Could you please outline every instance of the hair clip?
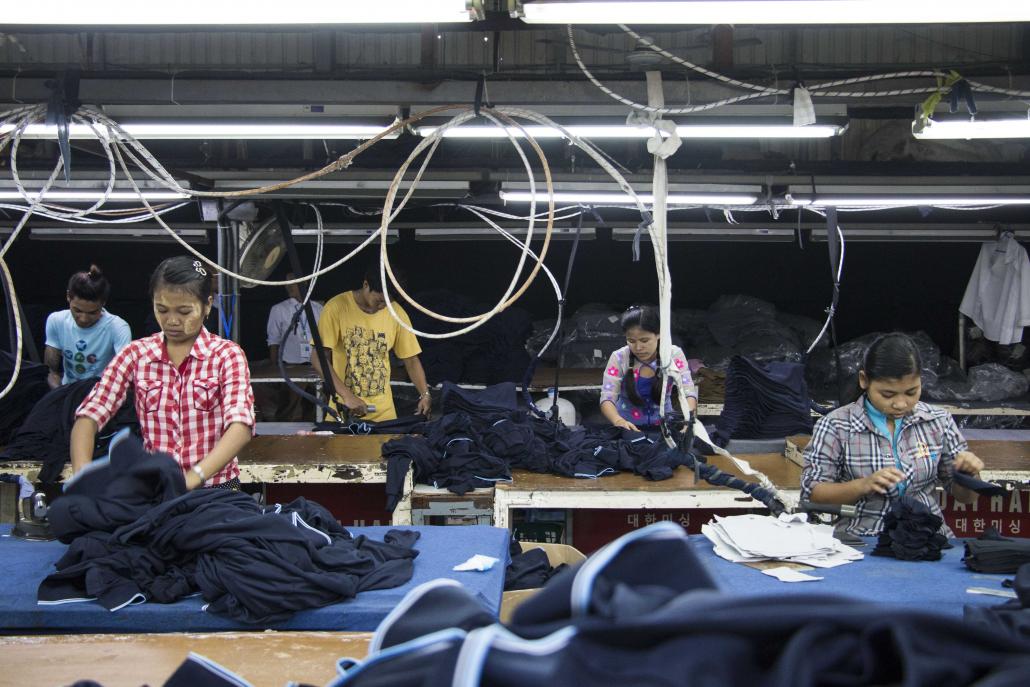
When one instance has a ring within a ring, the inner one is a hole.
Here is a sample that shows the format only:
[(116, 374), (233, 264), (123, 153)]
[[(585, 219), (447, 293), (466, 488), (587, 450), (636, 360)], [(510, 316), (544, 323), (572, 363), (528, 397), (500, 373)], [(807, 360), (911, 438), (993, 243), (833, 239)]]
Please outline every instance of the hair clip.
[(196, 271), (203, 276), (207, 276), (207, 272), (204, 268), (199, 260), (193, 261), (193, 266)]

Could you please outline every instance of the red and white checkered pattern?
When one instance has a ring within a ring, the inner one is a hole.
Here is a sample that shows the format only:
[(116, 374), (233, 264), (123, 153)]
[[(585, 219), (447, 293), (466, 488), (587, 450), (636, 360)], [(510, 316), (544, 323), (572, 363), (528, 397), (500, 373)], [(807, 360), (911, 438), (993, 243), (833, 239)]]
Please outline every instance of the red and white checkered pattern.
[[(135, 391), (135, 403), (146, 451), (171, 453), (185, 472), (204, 459), (231, 423), (239, 422), (254, 428), (254, 401), (246, 355), (236, 343), (213, 335), (203, 328), (190, 352), (184, 374), (170, 360), (160, 333), (134, 341), (115, 356), (105, 369), (101, 379), (76, 411), (76, 416), (90, 417), (102, 428), (124, 402), (131, 384)], [(240, 475), (236, 457), (207, 481), (208, 486), (220, 484)]]

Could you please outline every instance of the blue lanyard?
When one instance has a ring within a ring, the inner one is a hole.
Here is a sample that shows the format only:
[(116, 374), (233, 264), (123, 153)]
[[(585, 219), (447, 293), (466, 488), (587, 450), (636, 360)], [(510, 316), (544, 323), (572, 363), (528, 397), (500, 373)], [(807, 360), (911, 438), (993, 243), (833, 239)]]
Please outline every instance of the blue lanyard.
[[(892, 450), (892, 455), (896, 468), (904, 472), (904, 469), (898, 451), (898, 444), (903, 427), (903, 418), (895, 420), (895, 430), (893, 434), (890, 431), (886, 415), (875, 408), (866, 396), (864, 403), (865, 410), (875, 426), (883, 432), (890, 439)], [(905, 494), (907, 480), (897, 484), (900, 497)]]

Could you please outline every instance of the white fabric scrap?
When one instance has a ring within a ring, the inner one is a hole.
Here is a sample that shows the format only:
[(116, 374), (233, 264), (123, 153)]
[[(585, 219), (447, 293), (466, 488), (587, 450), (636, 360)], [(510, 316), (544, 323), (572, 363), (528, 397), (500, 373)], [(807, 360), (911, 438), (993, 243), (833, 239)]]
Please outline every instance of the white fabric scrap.
[(762, 573), (776, 578), (782, 582), (790, 582), (792, 583), (799, 582), (819, 581), (825, 578), (808, 575), (799, 571), (786, 567), (778, 567), (762, 570)]
[(486, 571), (491, 569), (500, 559), (480, 554), (475, 554), (465, 562), (455, 566), (451, 569), (454, 571)]

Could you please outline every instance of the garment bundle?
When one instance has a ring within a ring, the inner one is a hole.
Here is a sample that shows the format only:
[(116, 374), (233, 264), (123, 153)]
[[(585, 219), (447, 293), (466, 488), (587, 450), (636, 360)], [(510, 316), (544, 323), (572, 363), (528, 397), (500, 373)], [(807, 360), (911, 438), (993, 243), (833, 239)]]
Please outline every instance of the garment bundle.
[(347, 600), (362, 591), (400, 586), (412, 579), (417, 532), (390, 530), (382, 542), (351, 536), (324, 507), (300, 498), (285, 506), (262, 507), (246, 494), (222, 489), (202, 489), (186, 492), (181, 470), (169, 455), (146, 453), (139, 442), (125, 433), (113, 440), (109, 458), (97, 461), (66, 484), (66, 494), (54, 501), (49, 516), (53, 532), (70, 546), (53, 573), (41, 582), (37, 595), (41, 604), (97, 601), (112, 611), (140, 602), (170, 603), (199, 592), (208, 603), (207, 610), (248, 624), (265, 624), (287, 620), (294, 612)]
[[(834, 595), (776, 596), (738, 596), (721, 593), (677, 524), (659, 523), (626, 535), (582, 563), (557, 575), (516, 609), (511, 622), (503, 627), (484, 611), (478, 600), (454, 581), (436, 580), (414, 589), (374, 633), (366, 659), (341, 661), (331, 687), (409, 686), (455, 684), (506, 687), (529, 684), (556, 687), (664, 686), (701, 684), (728, 687), (816, 685), (902, 684), (908, 687), (961, 687), (978, 684), (1000, 687), (1024, 687), (1030, 670), (1030, 641), (928, 612), (897, 608), (885, 613), (883, 607)], [(204, 684), (241, 686), (210, 666), (201, 672), (201, 659), (193, 657), (192, 682), (170, 682), (167, 687), (199, 683), (203, 672)]]

